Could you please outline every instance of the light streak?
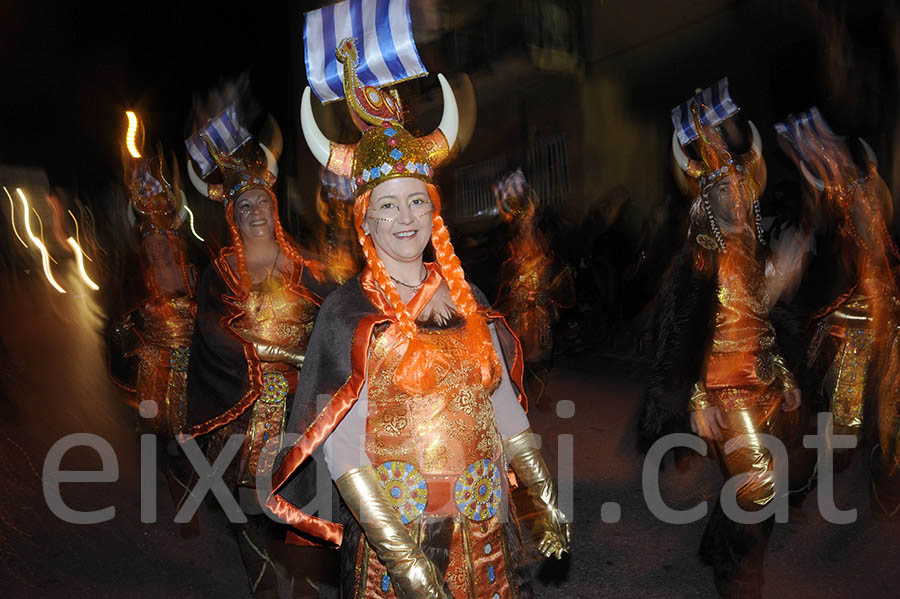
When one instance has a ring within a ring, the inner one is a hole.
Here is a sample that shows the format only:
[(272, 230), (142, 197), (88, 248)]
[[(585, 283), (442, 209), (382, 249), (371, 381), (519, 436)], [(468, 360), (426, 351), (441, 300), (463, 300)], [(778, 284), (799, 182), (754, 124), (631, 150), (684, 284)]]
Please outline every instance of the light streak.
[(35, 236), (31, 230), (29, 214), (30, 210), (27, 198), (21, 188), (15, 188), (22, 202), (24, 211), (24, 221), (27, 235), (38, 248), (42, 257), (42, 263), (45, 276), (53, 287), (60, 293), (66, 293), (66, 291), (57, 283), (53, 277), (50, 266), (50, 260), (49, 253), (41, 241)]
[(76, 262), (82, 278), (89, 287), (95, 291), (99, 290), (99, 286), (90, 279), (86, 272), (84, 267), (83, 254), (81, 248), (75, 239), (68, 237), (67, 242), (74, 251), (76, 256)]
[[(34, 213), (38, 220), (40, 228), (40, 239), (43, 245), (44, 238), (43, 225), (40, 215), (32, 205), (31, 209)], [(48, 251), (48, 255), (50, 259), (53, 263), (58, 265), (58, 263)]]
[(126, 111), (126, 115), (128, 119), (129, 123), (126, 135), (126, 147), (133, 158), (140, 158), (141, 156), (135, 145), (135, 139), (138, 126), (138, 122), (136, 114), (131, 111)]
[(184, 203), (184, 208), (188, 213), (190, 220), (189, 222), (192, 234), (201, 242), (205, 242), (205, 240), (196, 233), (194, 226), (194, 217), (193, 213), (188, 206)]
[[(71, 210), (67, 210), (68, 214), (72, 219), (75, 225), (76, 238), (75, 238), (79, 245), (80, 248), (81, 246), (79, 232), (79, 227), (78, 222)], [(88, 259), (88, 261), (93, 262), (89, 255), (82, 249), (82, 254), (83, 252), (84, 257)]]
[(16, 236), (25, 248), (28, 248), (27, 244), (21, 237), (16, 227), (15, 219), (14, 202), (9, 192), (5, 186), (2, 187), (8, 197), (10, 202), (11, 210), (11, 216), (10, 214), (13, 229)]

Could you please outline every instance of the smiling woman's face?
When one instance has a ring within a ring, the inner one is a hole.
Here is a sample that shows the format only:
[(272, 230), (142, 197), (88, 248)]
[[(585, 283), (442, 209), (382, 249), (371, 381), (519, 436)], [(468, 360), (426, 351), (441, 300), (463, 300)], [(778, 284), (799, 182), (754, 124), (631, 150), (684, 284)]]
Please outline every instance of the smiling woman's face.
[(410, 262), (421, 260), (425, 248), (431, 238), (433, 206), (424, 182), (418, 179), (409, 177), (391, 178), (374, 188), (371, 194), (363, 230), (370, 235), (375, 247), (383, 261)]
[(275, 222), (272, 199), (266, 191), (256, 188), (245, 191), (235, 200), (234, 213), (235, 221), (243, 240), (273, 238)]

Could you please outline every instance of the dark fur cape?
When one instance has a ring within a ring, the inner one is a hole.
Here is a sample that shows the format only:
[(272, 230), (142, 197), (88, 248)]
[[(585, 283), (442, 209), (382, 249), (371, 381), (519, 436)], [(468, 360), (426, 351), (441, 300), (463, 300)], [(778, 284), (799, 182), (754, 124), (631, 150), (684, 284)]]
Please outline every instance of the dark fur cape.
[(657, 319), (656, 352), (639, 420), (641, 440), (649, 445), (665, 434), (686, 431), (688, 418), (688, 402), (692, 386), (699, 380), (704, 357), (711, 341), (714, 323), (716, 276), (706, 277), (694, 268), (692, 242), (688, 242), (674, 257), (667, 272), (661, 292), (660, 310)]

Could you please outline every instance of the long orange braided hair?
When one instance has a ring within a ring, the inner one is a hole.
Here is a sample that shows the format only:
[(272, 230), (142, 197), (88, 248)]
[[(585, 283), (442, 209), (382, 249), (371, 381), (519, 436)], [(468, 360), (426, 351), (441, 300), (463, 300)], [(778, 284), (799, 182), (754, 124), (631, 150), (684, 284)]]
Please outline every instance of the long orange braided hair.
[[(277, 199), (275, 193), (270, 189), (261, 186), (257, 187), (267, 192), (272, 202), (272, 209), (275, 223), (274, 228), (275, 239), (280, 249), (289, 259), (294, 264), (299, 263), (310, 269), (316, 280), (321, 282), (325, 276), (322, 265), (317, 262), (305, 259), (296, 248), (292, 239), (284, 231), (280, 222)], [(252, 283), (247, 267), (245, 254), (240, 233), (235, 220), (234, 213), (238, 195), (225, 208), (226, 219), (232, 238), (232, 245), (236, 256), (238, 271), (242, 289), (246, 292), (250, 290)]]
[[(482, 384), (491, 389), (499, 382), (500, 362), (494, 349), (487, 321), (470, 288), (459, 260), (454, 251), (448, 231), (440, 214), (441, 201), (438, 189), (434, 184), (426, 183), (427, 190), (433, 206), (431, 240), (436, 260), (458, 311), (466, 321), (465, 333), (467, 350), (480, 364)], [(416, 334), (417, 326), (378, 255), (370, 236), (364, 233), (362, 226), (370, 200), (371, 189), (357, 197), (354, 207), (354, 223), (364, 256), (373, 276), (394, 310), (400, 331), (409, 342), (408, 348), (396, 372), (394, 382), (408, 394), (421, 394), (430, 390), (436, 383), (434, 368), (443, 358), (438, 349)]]

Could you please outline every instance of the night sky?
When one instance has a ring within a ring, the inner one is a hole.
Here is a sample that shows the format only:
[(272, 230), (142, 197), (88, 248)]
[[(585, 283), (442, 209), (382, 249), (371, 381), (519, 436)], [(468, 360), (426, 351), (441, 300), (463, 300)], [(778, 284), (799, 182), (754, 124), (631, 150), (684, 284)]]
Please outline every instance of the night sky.
[(294, 107), (290, 31), (291, 11), (301, 12), (295, 1), (259, 2), (244, 4), (187, 1), (141, 3), (53, 2), (39, 1), (5, 3), (0, 25), (0, 57), (3, 80), (0, 109), (3, 134), (0, 143), (0, 163), (46, 168), (53, 185), (88, 184), (117, 176), (120, 163), (119, 136), (125, 125), (124, 110), (132, 108), (142, 114), (148, 143), (162, 142), (166, 148), (181, 153), (193, 94), (202, 94), (225, 78), (232, 78), (249, 69), (253, 96), (278, 118), (288, 136)]

